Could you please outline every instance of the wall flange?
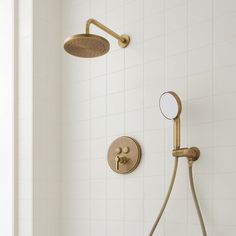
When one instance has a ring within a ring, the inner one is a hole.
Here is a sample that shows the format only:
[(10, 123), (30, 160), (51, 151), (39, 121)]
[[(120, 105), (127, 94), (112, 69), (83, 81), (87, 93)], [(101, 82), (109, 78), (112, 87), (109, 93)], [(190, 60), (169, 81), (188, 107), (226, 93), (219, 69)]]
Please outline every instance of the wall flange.
[(172, 151), (172, 155), (175, 157), (186, 157), (192, 159), (194, 161), (198, 160), (198, 159), (200, 156), (200, 152), (199, 148), (195, 147), (190, 147), (192, 148), (183, 148), (175, 149)]

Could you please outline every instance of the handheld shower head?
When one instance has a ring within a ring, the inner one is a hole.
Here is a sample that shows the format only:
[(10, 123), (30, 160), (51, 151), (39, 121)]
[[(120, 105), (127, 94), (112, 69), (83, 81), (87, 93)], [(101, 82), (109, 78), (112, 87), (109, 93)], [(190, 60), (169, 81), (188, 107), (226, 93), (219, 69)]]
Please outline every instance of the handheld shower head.
[(169, 119), (170, 120), (174, 120), (178, 118), (179, 118), (180, 115), (182, 110), (182, 106), (181, 101), (179, 97), (176, 93), (172, 91), (169, 91), (162, 94), (159, 100), (159, 105), (161, 112), (165, 118)]
[(182, 110), (182, 106), (181, 101), (179, 97), (176, 93), (172, 91), (169, 91), (162, 94), (159, 100), (159, 105), (161, 112), (165, 118), (169, 119), (174, 121), (174, 135), (173, 137), (174, 149), (176, 149), (180, 148), (180, 117), (179, 119)]
[(159, 214), (150, 232), (149, 236), (153, 236), (153, 234), (160, 220), (165, 209), (172, 191), (176, 175), (177, 168), (178, 164), (178, 157), (186, 157), (188, 161), (189, 168), (189, 172), (190, 184), (193, 197), (197, 211), (201, 226), (202, 230), (204, 236), (208, 236), (207, 235), (203, 219), (197, 198), (194, 186), (192, 172), (192, 166), (194, 161), (197, 161), (200, 155), (200, 150), (196, 147), (187, 148), (189, 147), (181, 148), (180, 145), (180, 115), (182, 110), (182, 106), (181, 101), (177, 94), (171, 91), (169, 91), (164, 93), (160, 96), (159, 105), (161, 112), (166, 119), (174, 121), (174, 130), (173, 128), (174, 133), (173, 137), (174, 137), (173, 141), (174, 145), (172, 152), (172, 156), (175, 157), (175, 165), (169, 188), (165, 199)]

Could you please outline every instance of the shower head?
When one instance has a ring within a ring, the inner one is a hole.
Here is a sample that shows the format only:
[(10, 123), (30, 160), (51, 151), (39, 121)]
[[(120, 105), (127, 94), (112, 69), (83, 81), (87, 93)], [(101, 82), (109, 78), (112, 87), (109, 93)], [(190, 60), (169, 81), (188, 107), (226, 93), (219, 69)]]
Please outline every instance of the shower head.
[(105, 54), (109, 51), (110, 45), (108, 41), (104, 38), (100, 36), (92, 34), (78, 34), (70, 37), (65, 41), (64, 46), (65, 51), (72, 55), (79, 57), (87, 58), (91, 58), (101, 56)]
[(79, 57), (87, 58), (91, 58), (101, 56), (105, 54), (109, 51), (110, 47), (109, 41), (102, 37), (94, 34), (90, 34), (90, 25), (93, 24), (103, 30), (117, 39), (118, 39), (118, 43), (120, 47), (124, 48), (127, 47), (130, 41), (130, 37), (127, 35), (119, 35), (102, 24), (94, 19), (89, 19), (86, 24), (86, 33), (84, 34), (79, 34), (71, 36), (67, 38), (64, 44), (64, 47), (65, 51), (72, 55)]
[(179, 97), (176, 93), (172, 91), (169, 91), (162, 94), (159, 100), (159, 105), (161, 112), (165, 118), (169, 119), (170, 120), (174, 120), (178, 118), (179, 118), (180, 115), (182, 110), (182, 106), (181, 101)]
[(180, 117), (179, 119), (182, 110), (182, 106), (181, 101), (179, 97), (176, 93), (172, 91), (169, 91), (162, 94), (159, 100), (159, 105), (161, 112), (165, 118), (169, 119), (174, 121), (174, 133), (173, 137), (174, 137), (173, 141), (174, 145), (174, 149), (179, 149), (180, 147)]

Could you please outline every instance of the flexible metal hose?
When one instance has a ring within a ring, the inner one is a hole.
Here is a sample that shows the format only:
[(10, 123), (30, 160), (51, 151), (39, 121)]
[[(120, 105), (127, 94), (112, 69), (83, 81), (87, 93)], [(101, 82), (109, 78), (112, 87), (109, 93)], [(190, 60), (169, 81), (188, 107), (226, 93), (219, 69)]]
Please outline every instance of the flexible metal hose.
[(206, 228), (205, 227), (203, 218), (201, 212), (199, 204), (197, 198), (195, 189), (194, 185), (193, 176), (192, 169), (192, 165), (190, 165), (189, 168), (189, 175), (190, 185), (192, 193), (193, 198), (196, 208), (200, 223), (202, 232), (203, 234), (203, 236), (207, 236)]
[(171, 192), (172, 191), (176, 176), (178, 164), (178, 157), (175, 157), (175, 163), (173, 172), (169, 188), (163, 204), (159, 214), (152, 228), (150, 234), (149, 232), (149, 236), (152, 236), (160, 220), (165, 209), (169, 199)]
[[(173, 172), (169, 188), (163, 204), (159, 214), (149, 234), (149, 236), (152, 236), (160, 220), (165, 209), (172, 191), (176, 176), (178, 164), (178, 157), (175, 158), (175, 163)], [(192, 169), (192, 165), (189, 165), (189, 177), (191, 190), (193, 198), (196, 208), (200, 223), (203, 236), (207, 236), (207, 234), (203, 218), (201, 212), (200, 207), (198, 202), (194, 185)]]

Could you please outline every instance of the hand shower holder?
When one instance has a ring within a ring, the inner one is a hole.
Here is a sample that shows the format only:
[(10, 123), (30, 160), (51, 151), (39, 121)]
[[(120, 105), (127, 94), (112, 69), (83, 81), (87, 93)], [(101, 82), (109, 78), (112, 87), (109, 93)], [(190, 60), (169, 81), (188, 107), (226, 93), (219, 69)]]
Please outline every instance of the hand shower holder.
[(173, 149), (172, 152), (173, 157), (186, 157), (188, 160), (189, 165), (192, 165), (193, 161), (197, 161), (198, 160), (200, 156), (200, 152), (199, 148), (195, 147), (187, 148), (186, 146), (185, 148)]
[(188, 160), (189, 165), (192, 165), (193, 162), (198, 160), (200, 156), (200, 149), (196, 147), (187, 148), (189, 147), (181, 148), (180, 145), (180, 120), (179, 115), (178, 117), (174, 119), (174, 126), (173, 130), (174, 136), (173, 134), (174, 140), (173, 139), (174, 145), (172, 152), (173, 157), (186, 157)]

